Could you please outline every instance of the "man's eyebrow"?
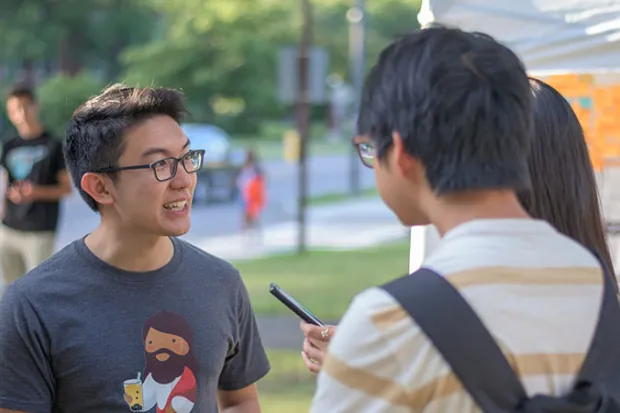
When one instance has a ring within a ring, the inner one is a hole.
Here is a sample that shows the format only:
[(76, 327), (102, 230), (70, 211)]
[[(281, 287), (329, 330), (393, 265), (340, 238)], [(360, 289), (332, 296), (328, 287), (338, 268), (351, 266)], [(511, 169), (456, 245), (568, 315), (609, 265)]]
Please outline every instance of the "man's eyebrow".
[[(143, 157), (147, 157), (151, 155), (158, 154), (160, 154), (168, 156), (172, 156), (172, 155), (167, 149), (154, 147), (155, 148), (150, 148), (143, 152), (141, 156)], [(190, 140), (188, 138), (182, 149), (184, 149), (188, 148), (190, 144)]]

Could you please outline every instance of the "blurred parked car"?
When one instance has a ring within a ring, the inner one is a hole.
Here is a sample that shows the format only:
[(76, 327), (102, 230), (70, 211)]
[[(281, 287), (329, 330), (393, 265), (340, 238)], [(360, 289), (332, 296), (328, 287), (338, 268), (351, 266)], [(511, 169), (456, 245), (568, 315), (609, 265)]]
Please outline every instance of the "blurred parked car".
[(232, 201), (237, 197), (236, 177), (245, 159), (245, 150), (233, 148), (231, 137), (223, 130), (213, 125), (188, 123), (182, 125), (183, 131), (190, 140), (190, 149), (205, 149), (204, 164), (198, 175), (195, 198), (203, 198), (208, 203), (215, 201)]

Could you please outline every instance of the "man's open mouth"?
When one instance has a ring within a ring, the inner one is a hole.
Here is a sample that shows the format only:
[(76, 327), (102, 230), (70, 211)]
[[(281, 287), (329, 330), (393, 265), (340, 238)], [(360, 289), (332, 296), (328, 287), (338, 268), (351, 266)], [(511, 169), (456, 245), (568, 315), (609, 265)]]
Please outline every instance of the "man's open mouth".
[(164, 205), (164, 208), (173, 211), (180, 211), (184, 209), (187, 205), (188, 203), (187, 199), (182, 201), (177, 201), (169, 203)]

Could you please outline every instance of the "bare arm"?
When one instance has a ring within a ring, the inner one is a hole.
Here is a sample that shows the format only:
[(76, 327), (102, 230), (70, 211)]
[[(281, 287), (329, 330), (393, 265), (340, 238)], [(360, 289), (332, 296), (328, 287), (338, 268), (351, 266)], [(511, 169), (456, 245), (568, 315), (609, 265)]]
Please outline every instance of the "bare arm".
[[(242, 389), (233, 391), (226, 391), (220, 390), (218, 393), (218, 400), (221, 412), (224, 413), (261, 413), (258, 397), (258, 393), (256, 384), (253, 384)], [(0, 411), (0, 413), (6, 413), (4, 412)]]

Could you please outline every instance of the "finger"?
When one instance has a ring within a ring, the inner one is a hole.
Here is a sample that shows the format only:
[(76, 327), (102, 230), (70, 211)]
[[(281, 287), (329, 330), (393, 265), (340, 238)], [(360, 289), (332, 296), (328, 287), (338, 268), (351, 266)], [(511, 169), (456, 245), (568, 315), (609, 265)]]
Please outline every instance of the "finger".
[(315, 347), (307, 340), (305, 340), (303, 346), (303, 352), (312, 360), (316, 363), (320, 365), (322, 364), (324, 356), (324, 351), (320, 349)]
[(331, 340), (335, 331), (335, 326), (328, 326), (321, 328), (319, 334), (310, 335), (307, 337), (312, 338), (314, 345), (320, 346), (316, 343), (321, 342), (325, 343), (319, 347), (324, 348)]
[(315, 336), (319, 337), (322, 330), (322, 328), (304, 321), (300, 321), (300, 328), (302, 332), (303, 332), (305, 336)]
[(308, 353), (314, 351), (315, 348), (308, 339), (305, 339), (302, 344), (302, 349), (308, 356)]
[[(304, 327), (304, 333), (306, 337), (311, 338), (315, 340), (325, 340), (324, 337), (324, 332), (330, 330), (326, 327), (321, 327), (314, 325), (312, 325), (308, 324), (308, 325)], [(327, 332), (328, 336), (329, 338), (329, 332), (328, 334)]]
[(325, 341), (325, 339), (319, 338), (321, 339), (317, 339), (309, 336), (307, 339), (313, 347), (317, 348), (321, 350), (325, 350), (328, 346), (329, 345), (329, 341)]
[(320, 370), (320, 366), (312, 361), (303, 351), (301, 352), (304, 363), (307, 367), (312, 373), (317, 374)]

